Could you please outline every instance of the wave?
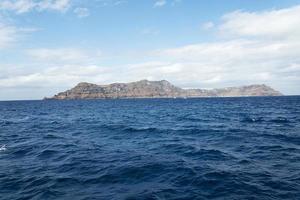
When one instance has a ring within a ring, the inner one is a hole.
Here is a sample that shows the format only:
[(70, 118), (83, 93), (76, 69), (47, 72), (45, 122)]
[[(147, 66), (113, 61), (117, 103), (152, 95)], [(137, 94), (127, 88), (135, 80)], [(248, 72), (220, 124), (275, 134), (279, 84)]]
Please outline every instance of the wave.
[(3, 145), (0, 147), (0, 151), (4, 151), (7, 150), (6, 145)]
[(148, 179), (152, 179), (164, 173), (168, 168), (168, 166), (164, 164), (158, 163), (147, 163), (139, 166), (140, 165), (134, 166), (135, 165), (124, 166), (118, 167), (112, 170), (108, 170), (106, 173), (99, 176), (95, 178), (88, 179), (83, 183), (86, 184), (94, 184), (121, 183), (130, 183), (146, 181)]
[(129, 132), (151, 132), (156, 133), (160, 131), (162, 130), (157, 128), (151, 127), (139, 127), (141, 128), (135, 127), (124, 127), (122, 130)]
[(255, 148), (261, 150), (266, 151), (287, 152), (293, 153), (291, 152), (300, 153), (300, 149), (293, 147), (287, 147), (280, 145), (262, 145), (260, 146), (255, 146)]
[(46, 149), (47, 150), (44, 150), (40, 153), (38, 155), (39, 158), (44, 159), (48, 159), (54, 156), (59, 154), (59, 151)]
[(0, 124), (4, 125), (8, 125), (22, 123), (30, 121), (31, 117), (27, 116), (26, 117), (20, 118), (16, 118), (4, 119), (0, 119)]
[(159, 128), (153, 127), (138, 127), (126, 125), (115, 124), (111, 124), (97, 125), (96, 123), (95, 127), (101, 129), (105, 129), (113, 131), (119, 131), (123, 132), (123, 131), (128, 133), (139, 132), (160, 132), (164, 130)]
[(283, 124), (287, 124), (292, 123), (292, 121), (284, 117), (280, 117), (268, 119), (267, 117), (244, 117), (241, 121), (241, 122), (248, 123), (261, 123), (265, 122), (266, 123)]
[(299, 136), (295, 136), (280, 134), (270, 134), (264, 133), (266, 134), (261, 134), (258, 136), (269, 138), (277, 139), (288, 143), (292, 143), (298, 145), (300, 145), (300, 138)]
[(274, 119), (269, 120), (271, 121), (269, 122), (277, 123), (278, 124), (287, 123), (291, 123), (291, 121), (284, 117), (278, 117)]
[(224, 161), (226, 160), (235, 159), (232, 155), (228, 154), (216, 149), (198, 149), (194, 148), (194, 150), (186, 152), (183, 154), (189, 157), (191, 157), (195, 159), (208, 160)]
[(207, 120), (206, 120), (199, 118), (191, 116), (180, 116), (182, 117), (178, 117), (177, 120), (180, 121), (189, 121), (194, 122), (205, 121), (209, 121)]
[(252, 123), (257, 123), (265, 121), (263, 117), (246, 117), (242, 119), (241, 122)]
[(42, 137), (45, 139), (64, 139), (64, 137), (59, 136), (51, 134), (48, 134)]

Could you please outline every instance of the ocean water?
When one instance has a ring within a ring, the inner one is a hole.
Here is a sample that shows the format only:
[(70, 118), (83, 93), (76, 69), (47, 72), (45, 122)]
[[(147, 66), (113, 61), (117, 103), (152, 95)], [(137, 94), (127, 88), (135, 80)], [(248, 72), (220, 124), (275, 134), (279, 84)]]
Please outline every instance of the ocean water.
[(0, 200), (25, 199), (138, 199), (231, 199), (300, 199), (300, 96), (282, 97), (216, 98), (190, 99), (150, 99), (104, 100), (44, 101), (22, 101), (0, 102)]

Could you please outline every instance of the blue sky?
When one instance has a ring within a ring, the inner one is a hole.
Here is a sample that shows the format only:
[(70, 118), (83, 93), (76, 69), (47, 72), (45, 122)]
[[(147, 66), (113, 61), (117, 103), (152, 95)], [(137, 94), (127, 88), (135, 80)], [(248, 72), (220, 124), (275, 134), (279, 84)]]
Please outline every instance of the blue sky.
[(208, 1), (190, 0), (47, 0), (0, 0), (0, 100), (17, 99), (39, 99), (45, 96), (51, 96), (57, 92), (72, 87), (78, 82), (85, 81), (102, 84), (113, 82), (125, 82), (143, 79), (157, 80), (166, 79), (179, 86), (186, 88), (210, 88), (236, 86), (250, 84), (265, 83), (286, 94), (300, 94), (300, 58), (300, 13), (300, 0), (229, 0), (225, 1), (213, 0)]

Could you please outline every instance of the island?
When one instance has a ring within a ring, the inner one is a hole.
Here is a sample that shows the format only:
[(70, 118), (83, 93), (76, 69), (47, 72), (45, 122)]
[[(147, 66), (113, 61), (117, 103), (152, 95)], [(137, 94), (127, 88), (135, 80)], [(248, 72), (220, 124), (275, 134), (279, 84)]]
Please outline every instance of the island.
[(165, 80), (155, 81), (143, 80), (127, 83), (114, 83), (107, 85), (100, 85), (89, 83), (83, 82), (78, 84), (73, 88), (63, 92), (61, 92), (49, 98), (44, 98), (47, 100), (60, 100), (83, 99), (106, 99), (129, 98), (188, 98), (211, 97), (235, 97), (258, 96), (282, 96), (283, 94), (264, 84), (259, 84), (237, 87), (229, 87), (217, 89), (185, 89), (175, 86), (169, 82)]

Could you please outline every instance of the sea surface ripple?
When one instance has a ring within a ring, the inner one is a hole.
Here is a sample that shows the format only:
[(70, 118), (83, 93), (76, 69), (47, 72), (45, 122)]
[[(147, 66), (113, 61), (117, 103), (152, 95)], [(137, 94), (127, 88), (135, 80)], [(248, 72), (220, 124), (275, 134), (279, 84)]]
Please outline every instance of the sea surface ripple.
[(41, 101), (18, 101), (0, 102), (0, 200), (55, 199), (87, 200), (92, 199), (151, 199), (155, 200), (170, 199), (237, 199), (299, 199), (300, 195), (300, 96), (281, 97), (213, 98), (189, 99), (145, 99), (99, 100)]

